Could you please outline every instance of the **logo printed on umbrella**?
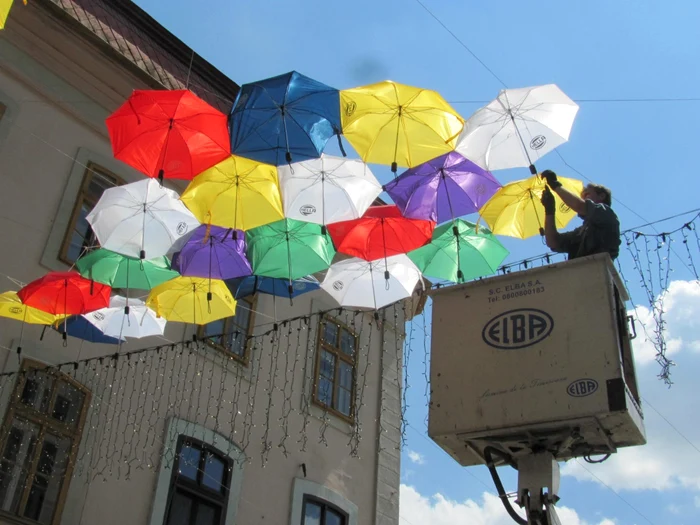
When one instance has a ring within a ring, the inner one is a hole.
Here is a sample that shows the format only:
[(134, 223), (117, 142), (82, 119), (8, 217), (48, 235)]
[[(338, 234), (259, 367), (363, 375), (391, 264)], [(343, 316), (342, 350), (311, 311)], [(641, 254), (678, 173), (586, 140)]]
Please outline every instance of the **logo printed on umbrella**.
[(547, 141), (546, 137), (542, 135), (538, 135), (531, 140), (530, 144), (530, 148), (534, 150), (538, 150), (545, 146), (545, 145)]
[(295, 282), (293, 285), (293, 289), (300, 291), (305, 289), (306, 288), (306, 284), (302, 282)]
[(99, 312), (93, 312), (92, 314), (93, 318), (99, 321), (103, 321), (105, 318), (104, 314), (103, 314)]
[(481, 183), (476, 186), (476, 193), (479, 195), (484, 195), (486, 192), (486, 188), (484, 184)]
[(177, 225), (176, 230), (178, 234), (178, 235), (182, 236), (183, 235), (187, 232), (188, 228), (187, 224), (184, 222), (179, 222)]
[(572, 210), (571, 209), (571, 208), (563, 202), (560, 203), (559, 210), (563, 213), (567, 213)]
[(356, 110), (357, 106), (356, 102), (353, 101), (349, 102), (345, 105), (345, 112), (347, 116), (352, 116)]
[(180, 169), (182, 166), (182, 162), (177, 159), (173, 159), (168, 162), (166, 166), (164, 166), (166, 172), (167, 171), (174, 171)]
[(23, 313), (23, 309), (24, 308), (15, 306), (9, 308), (9, 311), (14, 314), (19, 314)]
[(308, 204), (300, 207), (300, 210), (299, 210), (302, 215), (307, 216), (316, 213), (316, 207), (312, 205)]
[(342, 282), (343, 281), (337, 280), (332, 285), (335, 290), (338, 291), (342, 290), (344, 286), (344, 283)]

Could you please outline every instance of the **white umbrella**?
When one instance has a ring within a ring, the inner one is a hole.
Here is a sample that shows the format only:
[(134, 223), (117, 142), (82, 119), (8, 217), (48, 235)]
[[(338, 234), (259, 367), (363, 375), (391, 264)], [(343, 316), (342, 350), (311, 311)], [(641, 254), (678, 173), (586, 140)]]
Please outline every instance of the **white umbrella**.
[(323, 154), (320, 158), (279, 166), (278, 173), (285, 217), (323, 225), (360, 218), (382, 191), (382, 187), (369, 168), (363, 161), (332, 156)]
[(568, 140), (573, 123), (579, 107), (554, 84), (533, 87), (501, 90), (497, 98), (476, 112), (466, 121), (465, 126), (457, 142), (456, 151), (485, 169), (492, 170), (531, 166), (547, 153)]
[(405, 254), (400, 254), (379, 260), (369, 261), (357, 258), (346, 259), (331, 265), (321, 286), (326, 291), (342, 306), (378, 309), (411, 296), (418, 282), (422, 282), (421, 272)]
[(199, 222), (180, 200), (178, 194), (174, 191), (163, 187), (154, 179), (145, 179), (140, 181), (105, 190), (97, 204), (86, 218), (90, 224), (102, 247), (127, 256), (152, 259), (166, 254), (175, 242), (199, 226)]
[(112, 296), (109, 307), (97, 310), (83, 315), (86, 319), (106, 335), (114, 337), (128, 337), (139, 338), (157, 335), (163, 335), (166, 323), (165, 318), (159, 318), (155, 311), (145, 305), (143, 301), (136, 299), (130, 299), (120, 296)]

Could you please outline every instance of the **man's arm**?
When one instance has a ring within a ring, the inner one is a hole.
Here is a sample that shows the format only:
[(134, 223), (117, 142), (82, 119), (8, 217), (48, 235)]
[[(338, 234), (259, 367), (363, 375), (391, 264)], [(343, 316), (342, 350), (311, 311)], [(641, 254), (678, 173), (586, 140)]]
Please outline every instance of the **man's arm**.
[(556, 174), (550, 170), (546, 170), (540, 175), (547, 180), (547, 183), (552, 190), (555, 191), (565, 204), (574, 211), (581, 216), (586, 216), (587, 208), (585, 202), (580, 196), (576, 195), (565, 188), (562, 185), (557, 179)]
[(541, 199), (541, 202), (545, 210), (544, 233), (546, 245), (553, 251), (559, 251), (560, 247), (560, 235), (556, 228), (555, 217), (555, 211), (556, 205), (554, 197), (548, 187), (544, 189)]

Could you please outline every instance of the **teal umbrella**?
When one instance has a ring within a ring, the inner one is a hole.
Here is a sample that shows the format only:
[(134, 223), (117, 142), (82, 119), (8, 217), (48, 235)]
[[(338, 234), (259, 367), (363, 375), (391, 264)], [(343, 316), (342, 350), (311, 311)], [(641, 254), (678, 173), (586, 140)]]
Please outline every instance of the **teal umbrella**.
[(247, 231), (248, 258), (251, 263), (254, 275), (286, 279), (292, 285), (291, 281), (327, 269), (330, 265), (335, 253), (331, 238), (327, 233), (323, 234), (320, 225), (291, 219), (285, 219), (262, 226)]
[(114, 288), (133, 288), (149, 290), (158, 285), (179, 276), (179, 273), (171, 269), (170, 261), (164, 256), (147, 260), (125, 256), (106, 249), (98, 249), (87, 254), (76, 262), (76, 268), (83, 277), (102, 283), (108, 284)]
[(454, 282), (462, 282), (495, 273), (509, 252), (487, 228), (461, 219), (441, 225), (434, 230), (432, 239), (430, 243), (408, 253), (408, 256), (426, 276), (443, 279)]

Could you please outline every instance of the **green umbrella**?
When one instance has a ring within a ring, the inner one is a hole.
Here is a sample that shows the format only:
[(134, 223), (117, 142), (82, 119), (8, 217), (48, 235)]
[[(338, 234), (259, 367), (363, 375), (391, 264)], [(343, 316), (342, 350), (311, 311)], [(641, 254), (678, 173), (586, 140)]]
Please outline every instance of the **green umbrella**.
[(454, 282), (462, 282), (495, 273), (498, 267), (509, 253), (506, 249), (487, 228), (462, 220), (458, 219), (452, 222), (441, 225), (434, 230), (432, 239), (430, 243), (408, 253), (408, 256), (426, 276), (448, 280)]
[(147, 290), (181, 275), (172, 269), (169, 260), (164, 256), (147, 260), (125, 256), (106, 249), (98, 249), (87, 254), (76, 262), (76, 268), (83, 277), (118, 288), (134, 288)]
[(320, 225), (291, 219), (285, 219), (251, 229), (246, 232), (247, 237), (248, 255), (254, 275), (286, 279), (290, 281), (327, 269), (330, 265), (335, 253), (331, 238), (327, 233), (322, 234)]

